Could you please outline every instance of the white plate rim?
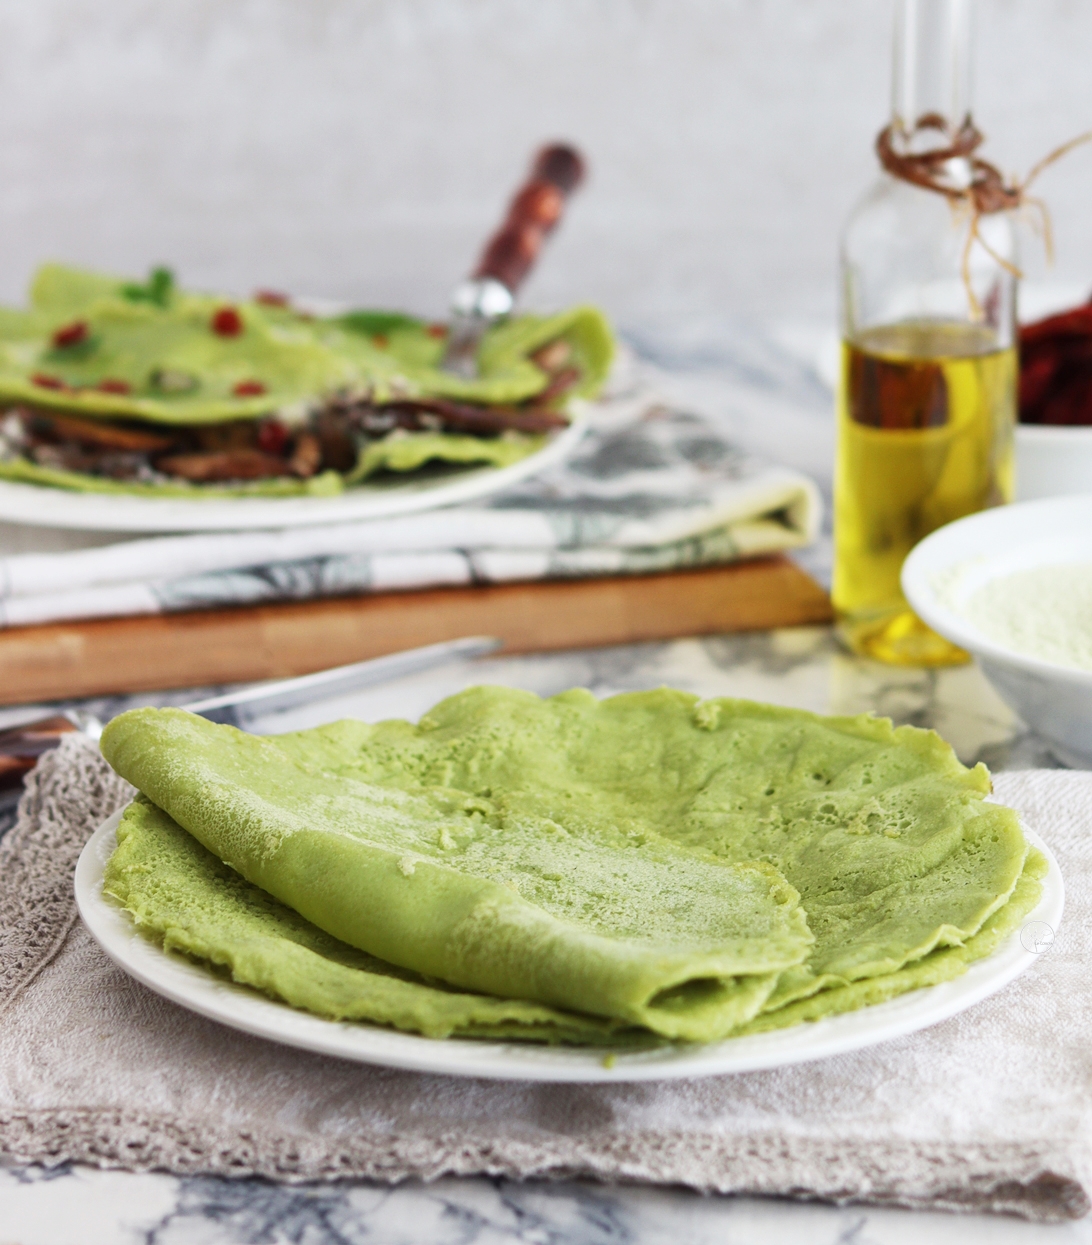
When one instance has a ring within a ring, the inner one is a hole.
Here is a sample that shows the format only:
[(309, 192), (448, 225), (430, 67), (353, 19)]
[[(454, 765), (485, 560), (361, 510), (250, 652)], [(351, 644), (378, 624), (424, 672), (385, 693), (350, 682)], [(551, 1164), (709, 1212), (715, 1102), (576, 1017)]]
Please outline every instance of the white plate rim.
[(571, 407), (569, 426), (552, 436), (543, 448), (506, 467), (474, 467), (441, 481), (408, 481), (381, 491), (360, 485), (334, 497), (319, 497), (192, 499), (151, 497), (78, 491), (0, 479), (0, 520), (72, 530), (123, 532), (170, 532), (266, 529), (383, 518), (467, 502), (510, 486), (565, 459), (587, 430), (592, 403), (578, 402)]
[(929, 1027), (971, 1007), (1006, 986), (1041, 957), (1020, 944), (1020, 931), (1033, 921), (1044, 921), (1056, 935), (1064, 907), (1064, 885), (1056, 859), (1038, 835), (1025, 827), (1026, 838), (1047, 857), (1048, 870), (1039, 904), (995, 953), (971, 965), (962, 976), (858, 1011), (753, 1037), (734, 1038), (704, 1046), (672, 1046), (649, 1051), (615, 1052), (608, 1066), (602, 1051), (454, 1038), (438, 1040), (355, 1022), (336, 1022), (302, 1012), (212, 974), (179, 955), (165, 951), (140, 933), (125, 912), (102, 896), (103, 870), (114, 846), (123, 808), (96, 829), (81, 853), (75, 873), (75, 894), (80, 914), (95, 941), (121, 969), (157, 993), (190, 1010), (235, 1029), (290, 1046), (354, 1061), (412, 1071), (487, 1079), (566, 1083), (621, 1083), (731, 1074), (781, 1067), (854, 1051)]

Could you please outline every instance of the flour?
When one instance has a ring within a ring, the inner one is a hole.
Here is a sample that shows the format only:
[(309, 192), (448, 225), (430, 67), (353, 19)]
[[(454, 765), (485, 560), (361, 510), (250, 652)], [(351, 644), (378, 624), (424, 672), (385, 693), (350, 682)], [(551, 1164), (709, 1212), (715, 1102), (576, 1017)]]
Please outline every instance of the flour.
[(988, 638), (1006, 648), (1064, 666), (1092, 670), (1092, 564), (1078, 563), (1042, 567), (997, 578), (974, 591), (960, 612)]

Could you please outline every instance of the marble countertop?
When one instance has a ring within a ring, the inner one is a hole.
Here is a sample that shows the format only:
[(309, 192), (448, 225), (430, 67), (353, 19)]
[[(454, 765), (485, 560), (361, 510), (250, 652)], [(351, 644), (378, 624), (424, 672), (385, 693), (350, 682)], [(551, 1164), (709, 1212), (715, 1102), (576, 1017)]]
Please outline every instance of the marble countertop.
[[(54, 1168), (0, 1166), (0, 1245), (327, 1245), (499, 1245), (502, 1241), (532, 1245), (676, 1245), (797, 1245), (896, 1245), (928, 1239), (936, 1245), (1023, 1245), (1038, 1242), (1092, 1245), (1092, 1218), (1052, 1228), (1005, 1219), (696, 1195), (688, 1191), (561, 1181), (516, 1183), (482, 1178), (459, 1178), (393, 1188), (365, 1183), (293, 1187), (258, 1181), (127, 1173), (66, 1166)], [(975, 666), (933, 671), (884, 667), (849, 656), (839, 649), (829, 628), (811, 627), (589, 651), (490, 659), (474, 674), (477, 681), (505, 682), (545, 694), (582, 685), (601, 695), (668, 684), (707, 695), (741, 696), (824, 712), (876, 712), (900, 722), (935, 728), (948, 738), (964, 762), (984, 761), (994, 770), (1058, 765), (1044, 746), (1001, 702)], [(832, 437), (829, 397), (805, 366), (772, 337), (740, 337), (734, 352), (712, 352), (700, 334), (658, 349), (676, 397), (723, 419), (744, 444), (776, 453), (816, 476), (827, 490)], [(411, 714), (453, 689), (439, 672), (415, 677), (408, 685), (371, 691), (357, 709), (363, 717)], [(179, 703), (195, 696), (185, 693), (84, 702), (103, 719), (135, 703)], [(809, 552), (805, 564), (822, 577), (829, 562), (829, 541)], [(3, 711), (0, 726), (25, 714)]]

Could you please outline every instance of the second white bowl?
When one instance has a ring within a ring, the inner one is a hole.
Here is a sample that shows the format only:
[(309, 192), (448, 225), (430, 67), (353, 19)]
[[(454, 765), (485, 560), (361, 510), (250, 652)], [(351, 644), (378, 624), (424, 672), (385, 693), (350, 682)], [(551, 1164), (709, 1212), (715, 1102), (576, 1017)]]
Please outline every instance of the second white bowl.
[(1092, 493), (1092, 427), (1063, 427), (1027, 424), (1017, 424), (1015, 431), (1015, 484), (1017, 501), (1026, 501), (1065, 495)]
[(1004, 646), (982, 632), (961, 611), (974, 592), (991, 580), (1028, 570), (1057, 565), (1092, 564), (1092, 499), (1091, 495), (1029, 501), (984, 511), (939, 528), (913, 549), (902, 568), (902, 588), (912, 608), (931, 628), (978, 657), (984, 673), (1005, 701), (1050, 744), (1051, 750), (1066, 764), (1092, 769), (1092, 671), (1066, 666)]

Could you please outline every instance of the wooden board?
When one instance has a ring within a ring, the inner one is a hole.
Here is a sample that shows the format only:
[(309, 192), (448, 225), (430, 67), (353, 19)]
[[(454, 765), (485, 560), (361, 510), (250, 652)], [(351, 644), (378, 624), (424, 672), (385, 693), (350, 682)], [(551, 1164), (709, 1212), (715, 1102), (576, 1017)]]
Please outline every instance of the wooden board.
[(167, 615), (51, 624), (0, 631), (0, 704), (240, 682), (292, 676), (465, 635), (488, 634), (502, 638), (507, 652), (528, 652), (590, 647), (830, 621), (831, 607), (824, 589), (786, 558), (778, 555), (718, 568), (640, 576), (450, 588)]

